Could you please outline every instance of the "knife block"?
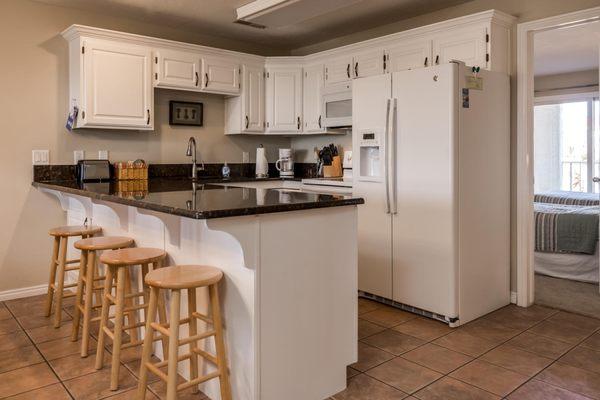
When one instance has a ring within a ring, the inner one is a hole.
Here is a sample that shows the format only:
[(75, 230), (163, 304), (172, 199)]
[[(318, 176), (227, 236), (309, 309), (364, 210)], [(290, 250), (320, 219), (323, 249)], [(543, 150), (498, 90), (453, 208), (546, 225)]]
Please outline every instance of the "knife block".
[(343, 173), (342, 165), (342, 161), (340, 156), (334, 156), (332, 162), (332, 164), (328, 166), (323, 166), (323, 177), (325, 178), (342, 177)]

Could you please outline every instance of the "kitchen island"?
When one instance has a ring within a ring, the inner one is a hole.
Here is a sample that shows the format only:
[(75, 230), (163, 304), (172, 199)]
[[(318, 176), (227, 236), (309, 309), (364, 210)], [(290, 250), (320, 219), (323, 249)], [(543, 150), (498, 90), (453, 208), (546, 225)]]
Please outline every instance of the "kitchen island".
[[(137, 245), (163, 248), (168, 252), (170, 264), (205, 264), (222, 268), (226, 277), (221, 292), (233, 397), (242, 400), (322, 400), (344, 389), (346, 385), (346, 366), (357, 361), (357, 207), (364, 200), (350, 196), (307, 192), (287, 187), (279, 181), (254, 187), (236, 187), (233, 181), (226, 185), (183, 179), (151, 179), (143, 190), (126, 191), (116, 182), (80, 184), (74, 181), (33, 182), (33, 186), (56, 197), (66, 213), (69, 224), (81, 224), (85, 219), (104, 228), (104, 235), (126, 235), (135, 239)], [(218, 382), (213, 380), (200, 388), (212, 399), (219, 399)], [(207, 311), (207, 294), (198, 297), (198, 308)], [(188, 363), (179, 363), (180, 373), (188, 377)], [(206, 363), (202, 367), (206, 374), (213, 367)], [(205, 344), (207, 350), (214, 351), (211, 341)], [(159, 345), (154, 352), (162, 358)], [(183, 325), (182, 335), (188, 335)]]

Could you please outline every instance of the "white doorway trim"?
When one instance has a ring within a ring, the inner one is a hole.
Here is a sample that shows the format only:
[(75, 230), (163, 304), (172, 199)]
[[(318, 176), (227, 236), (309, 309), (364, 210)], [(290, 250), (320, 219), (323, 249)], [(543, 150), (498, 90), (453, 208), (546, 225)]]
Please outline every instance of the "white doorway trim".
[(517, 26), (517, 137), (516, 160), (516, 253), (517, 305), (525, 307), (531, 305), (534, 300), (534, 249), (533, 172), (533, 114), (534, 92), (533, 53), (533, 38), (536, 33), (600, 20), (600, 6), (589, 9), (519, 24)]

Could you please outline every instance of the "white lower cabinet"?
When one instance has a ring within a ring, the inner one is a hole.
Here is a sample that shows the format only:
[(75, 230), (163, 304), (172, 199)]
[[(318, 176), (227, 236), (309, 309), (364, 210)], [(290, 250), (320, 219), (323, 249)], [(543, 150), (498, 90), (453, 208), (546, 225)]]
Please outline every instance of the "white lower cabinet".
[(166, 49), (160, 49), (154, 52), (154, 86), (161, 88), (168, 88), (186, 90), (200, 90), (200, 80), (201, 58), (199, 54), (181, 51), (177, 51)]
[(72, 93), (72, 98), (77, 100), (80, 110), (77, 121), (76, 127), (103, 128), (134, 128), (144, 130), (153, 130), (153, 92), (151, 76), (152, 64), (152, 53), (150, 48), (136, 45), (104, 40), (86, 38), (81, 41), (81, 63), (78, 70), (83, 76), (80, 93)]
[(487, 26), (483, 25), (479, 25), (465, 28), (462, 27), (450, 29), (443, 33), (435, 36), (432, 43), (433, 49), (433, 55), (435, 64), (447, 63), (453, 60), (458, 60), (463, 62), (469, 66), (479, 66), (484, 69), (488, 68), (488, 60), (487, 43), (488, 37)]
[(239, 64), (228, 59), (215, 57), (206, 57), (202, 59), (202, 90), (206, 92), (225, 94), (240, 94), (240, 66)]
[(266, 118), (267, 124), (266, 131), (269, 133), (288, 133), (292, 132), (299, 133), (302, 129), (302, 68), (298, 67), (286, 67), (270, 67), (267, 69), (266, 90)]
[(313, 133), (324, 132), (322, 124), (322, 105), (321, 96), (324, 83), (324, 67), (321, 63), (317, 65), (304, 67), (303, 92), (303, 105), (304, 133)]

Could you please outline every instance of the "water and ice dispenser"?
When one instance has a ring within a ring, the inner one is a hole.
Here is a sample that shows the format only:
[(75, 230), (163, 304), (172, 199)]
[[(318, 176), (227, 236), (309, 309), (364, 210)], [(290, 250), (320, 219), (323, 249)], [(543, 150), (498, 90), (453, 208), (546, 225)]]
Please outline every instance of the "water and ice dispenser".
[(383, 130), (373, 129), (359, 130), (359, 172), (359, 180), (379, 180), (383, 175), (384, 161)]

